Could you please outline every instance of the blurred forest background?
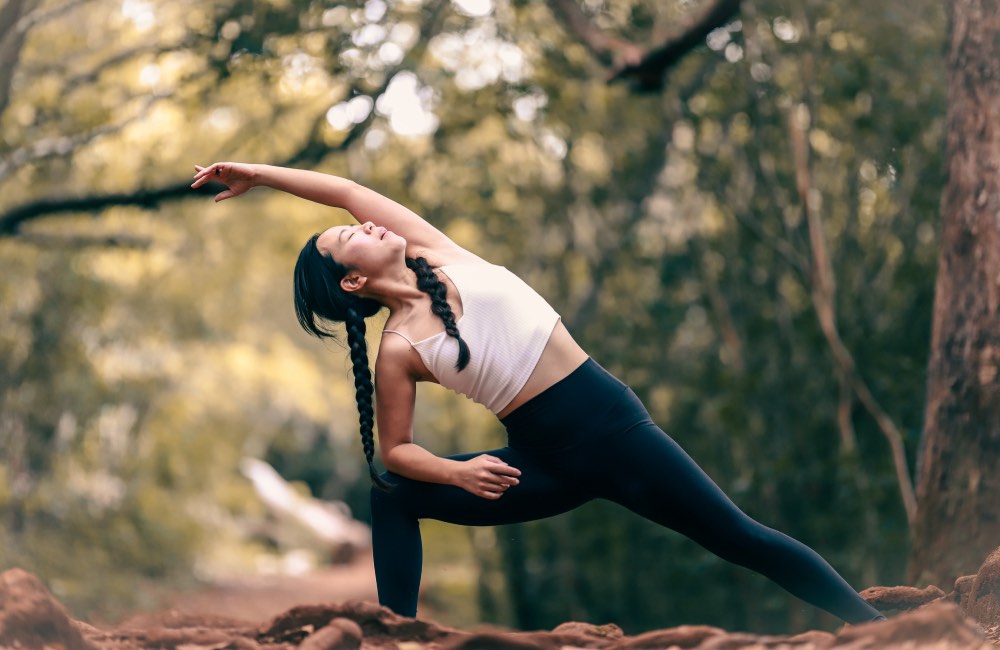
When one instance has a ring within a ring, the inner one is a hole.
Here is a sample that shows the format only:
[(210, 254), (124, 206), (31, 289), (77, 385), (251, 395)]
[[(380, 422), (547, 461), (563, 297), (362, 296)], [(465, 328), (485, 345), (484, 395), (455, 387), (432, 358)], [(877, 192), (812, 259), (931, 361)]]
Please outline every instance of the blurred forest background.
[[(365, 520), (368, 494), (346, 349), (309, 340), (294, 321), (290, 269), (307, 236), (350, 217), (265, 189), (223, 204), (188, 189), (194, 165), (234, 159), (306, 167), (354, 178), (412, 207), (468, 248), (519, 273), (547, 297), (591, 355), (634, 388), (655, 418), (750, 515), (817, 548), (857, 588), (905, 583), (911, 541), (913, 478), (923, 423), (945, 160), (945, 7), (933, 0), (744, 1), (662, 77), (635, 71), (610, 84), (606, 78), (636, 61), (627, 48), (596, 53), (572, 27), (579, 16), (625, 42), (655, 43), (710, 3), (592, 0), (540, 3), (519, 0), (4, 0), (0, 10), (0, 567), (21, 566), (39, 575), (78, 617), (114, 615), (159, 604), (149, 586), (186, 588), (220, 573), (250, 571), (262, 546), (250, 533), (263, 508), (238, 466), (244, 457), (263, 458), (316, 497), (345, 501)], [(446, 623), (490, 622), (536, 629), (572, 619), (617, 623), (630, 632), (691, 622), (770, 632), (836, 624), (768, 582), (610, 504), (595, 502), (565, 516), (528, 525), (476, 530), (426, 524), (426, 595)], [(439, 454), (502, 446), (502, 429), (489, 413), (436, 386), (422, 386), (417, 441)]]

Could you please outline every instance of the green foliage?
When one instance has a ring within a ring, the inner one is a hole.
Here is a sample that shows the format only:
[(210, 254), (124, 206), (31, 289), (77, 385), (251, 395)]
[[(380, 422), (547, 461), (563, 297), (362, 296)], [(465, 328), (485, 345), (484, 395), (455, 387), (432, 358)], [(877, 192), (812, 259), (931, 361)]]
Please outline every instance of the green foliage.
[[(355, 178), (415, 208), (465, 246), (520, 273), (548, 298), (592, 356), (635, 388), (654, 417), (749, 514), (814, 546), (857, 587), (901, 582), (909, 534), (886, 442), (865, 409), (844, 393), (811, 297), (809, 236), (796, 187), (788, 121), (804, 126), (809, 140), (811, 181), (834, 269), (839, 333), (875, 396), (903, 433), (912, 466), (921, 420), (933, 282), (943, 133), (942, 9), (931, 2), (745, 3), (741, 18), (671, 72), (661, 95), (634, 95), (625, 85), (606, 86), (601, 69), (541, 3), (499, 1), (488, 17), (470, 16), (448, 2), (433, 24), (434, 3), (219, 2), (196, 6), (156, 3), (88, 3), (33, 29), (21, 55), (10, 105), (0, 116), (0, 211), (38, 198), (128, 192), (185, 178), (193, 164), (218, 159), (287, 160)], [(0, 279), (0, 448), (0, 514), (6, 523), (0, 565), (22, 565), (38, 573), (81, 614), (127, 607), (142, 580), (183, 580), (223, 528), (258, 507), (237, 466), (243, 456), (266, 457), (319, 497), (344, 499), (364, 518), (368, 499), (345, 349), (306, 340), (292, 317), (289, 275), (296, 251), (310, 234), (349, 217), (260, 190), (218, 207), (202, 197), (145, 210), (125, 207), (28, 223), (0, 247), (5, 272)], [(629, 631), (698, 622), (762, 631), (832, 624), (767, 581), (716, 559), (687, 540), (603, 502), (552, 520), (479, 534), (427, 527), (428, 579), (442, 618), (475, 595), (482, 620), (538, 629), (570, 619), (617, 622)], [(502, 446), (502, 429), (488, 413), (435, 387), (420, 387), (418, 442), (441, 454)], [(360, 121), (365, 133), (344, 152), (337, 149), (355, 126), (335, 118), (348, 101), (375, 91), (399, 70), (412, 72), (438, 124), (427, 135), (410, 136), (384, 106)], [(692, 3), (581, 2), (603, 28), (635, 42), (667, 32)], [(122, 233), (148, 240), (147, 249), (92, 248), (81, 240)]]

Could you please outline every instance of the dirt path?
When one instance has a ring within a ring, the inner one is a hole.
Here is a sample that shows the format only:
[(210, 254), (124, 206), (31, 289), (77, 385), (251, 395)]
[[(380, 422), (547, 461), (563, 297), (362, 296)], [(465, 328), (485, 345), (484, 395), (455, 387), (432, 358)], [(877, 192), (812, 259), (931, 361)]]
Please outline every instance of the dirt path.
[[(374, 585), (369, 562), (361, 562), (294, 579), (284, 578), (240, 580), (180, 599), (175, 609), (142, 620), (142, 616), (114, 628), (102, 628), (74, 620), (37, 577), (18, 568), (0, 573), (0, 648), (62, 648), (66, 650), (340, 650), (483, 650), (562, 650), (567, 647), (597, 650), (648, 650), (675, 647), (703, 650), (760, 650), (766, 648), (792, 650), (912, 650), (919, 648), (942, 650), (993, 650), (997, 648), (985, 633), (997, 629), (994, 592), (990, 590), (980, 602), (971, 591), (964, 609), (950, 596), (940, 597), (919, 608), (875, 624), (846, 626), (833, 633), (813, 631), (791, 636), (761, 636), (700, 625), (688, 625), (629, 636), (613, 624), (599, 626), (575, 622), (565, 623), (551, 631), (523, 632), (488, 629), (463, 631), (426, 620), (399, 616), (379, 606), (363, 595)], [(914, 596), (912, 587), (882, 588), (874, 597), (899, 603)], [(983, 574), (970, 577), (982, 585)], [(350, 600), (357, 595), (366, 600)]]
[(297, 605), (319, 605), (355, 599), (377, 602), (374, 572), (370, 554), (362, 554), (349, 564), (332, 566), (313, 573), (297, 576), (278, 575), (272, 576), (249, 576), (245, 578), (232, 579), (202, 591), (184, 595), (171, 602), (170, 609), (179, 614), (194, 614), (225, 617), (260, 623), (280, 614)]

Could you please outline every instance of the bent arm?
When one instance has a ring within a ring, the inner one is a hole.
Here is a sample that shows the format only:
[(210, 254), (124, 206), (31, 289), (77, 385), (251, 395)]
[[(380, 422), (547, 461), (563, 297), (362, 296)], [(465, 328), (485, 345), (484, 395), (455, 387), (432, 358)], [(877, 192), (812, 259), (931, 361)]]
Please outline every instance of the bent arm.
[(401, 443), (382, 453), (383, 462), (387, 469), (396, 474), (415, 480), (426, 482), (454, 485), (453, 476), (459, 462), (437, 456), (415, 443)]
[(510, 466), (501, 459), (487, 454), (481, 454), (469, 460), (459, 461), (439, 457), (412, 442), (412, 426), (417, 378), (407, 361), (408, 354), (416, 354), (407, 343), (390, 336), (390, 341), (383, 341), (376, 364), (376, 405), (381, 453), (384, 464), (390, 471), (414, 480), (452, 485), (484, 498), (499, 499), (507, 488), (518, 484), (519, 470)]
[(376, 411), (381, 457), (386, 469), (402, 476), (416, 480), (435, 483), (453, 484), (454, 471), (460, 462), (439, 457), (413, 442), (412, 429), (416, 390), (416, 378), (410, 375), (402, 361), (408, 352), (408, 344), (402, 341), (396, 342), (393, 336), (389, 340), (383, 341), (376, 364)]

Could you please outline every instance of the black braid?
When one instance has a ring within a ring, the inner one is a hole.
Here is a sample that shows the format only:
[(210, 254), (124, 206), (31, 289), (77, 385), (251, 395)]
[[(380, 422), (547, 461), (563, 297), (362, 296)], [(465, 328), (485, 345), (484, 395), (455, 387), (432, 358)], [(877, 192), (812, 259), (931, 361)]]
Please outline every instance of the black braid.
[(372, 481), (376, 487), (386, 490), (393, 486), (378, 475), (374, 465), (374, 416), (373, 399), (374, 389), (368, 360), (365, 319), (378, 313), (384, 307), (376, 300), (359, 297), (343, 290), (339, 283), (350, 270), (329, 256), (320, 252), (316, 245), (319, 233), (311, 237), (300, 253), (294, 272), (294, 302), (297, 319), (307, 332), (320, 338), (335, 338), (334, 322), (345, 322), (355, 383), (361, 438)]
[(389, 490), (391, 485), (380, 477), (374, 465), (374, 438), (373, 434), (374, 416), (372, 397), (374, 392), (368, 358), (365, 335), (366, 329), (364, 317), (352, 308), (348, 308), (346, 324), (356, 391), (356, 398), (359, 414), (360, 431), (365, 455), (369, 469), (372, 482), (381, 490)]
[(447, 300), (447, 287), (437, 276), (425, 258), (419, 257), (414, 259), (406, 258), (406, 265), (417, 275), (417, 287), (431, 297), (432, 301), (431, 311), (444, 322), (446, 333), (457, 340), (459, 348), (458, 360), (455, 367), (460, 371), (466, 367), (470, 358), (470, 352), (468, 346), (461, 336), (457, 327), (454, 314)]

